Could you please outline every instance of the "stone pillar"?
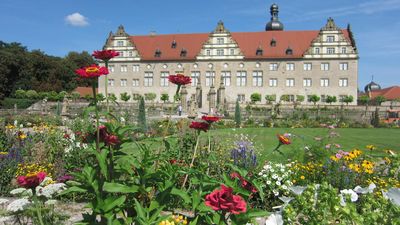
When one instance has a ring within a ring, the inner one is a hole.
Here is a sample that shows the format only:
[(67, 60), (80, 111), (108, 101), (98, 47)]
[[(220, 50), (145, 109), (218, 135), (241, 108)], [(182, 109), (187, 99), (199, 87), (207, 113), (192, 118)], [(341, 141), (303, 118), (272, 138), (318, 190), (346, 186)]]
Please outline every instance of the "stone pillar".
[(213, 84), (210, 88), (208, 95), (209, 101), (209, 111), (212, 115), (215, 111), (216, 103), (216, 92)]
[(198, 79), (198, 82), (196, 86), (196, 98), (197, 108), (201, 108), (202, 106), (202, 90), (200, 76)]
[(187, 97), (188, 91), (187, 93), (186, 87), (184, 84), (181, 88), (180, 94), (180, 98), (182, 109), (183, 112), (187, 112)]

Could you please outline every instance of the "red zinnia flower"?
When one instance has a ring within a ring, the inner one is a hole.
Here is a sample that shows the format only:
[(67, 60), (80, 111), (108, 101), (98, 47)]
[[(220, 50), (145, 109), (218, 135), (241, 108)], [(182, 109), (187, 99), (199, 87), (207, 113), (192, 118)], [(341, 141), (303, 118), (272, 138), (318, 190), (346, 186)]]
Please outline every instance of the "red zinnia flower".
[(211, 123), (216, 122), (220, 120), (220, 117), (208, 115), (205, 115), (204, 117), (203, 115), (201, 119), (209, 123)]
[(115, 135), (106, 135), (104, 139), (105, 144), (108, 145), (116, 145), (120, 143), (118, 142), (120, 142), (118, 137)]
[(292, 143), (291, 142), (290, 140), (287, 136), (279, 134), (277, 136), (280, 143), (284, 145), (288, 145)]
[(119, 56), (119, 53), (113, 50), (103, 50), (99, 51), (93, 51), (95, 52), (91, 55), (97, 59), (104, 60), (102, 61), (107, 61), (114, 57)]
[(46, 173), (44, 172), (40, 172), (36, 173), (30, 173), (25, 176), (20, 176), (17, 178), (17, 182), (19, 186), (26, 188), (34, 188), (38, 186), (45, 178), (46, 177)]
[(226, 185), (221, 184), (221, 189), (214, 190), (212, 193), (208, 194), (205, 198), (205, 205), (209, 206), (210, 207), (214, 210), (216, 211), (220, 210), (225, 212), (229, 212), (233, 214), (238, 214), (246, 212), (246, 203), (242, 197), (238, 195), (233, 195), (232, 193), (233, 189), (225, 186)]
[(87, 67), (84, 67), (76, 70), (75, 73), (81, 77), (84, 78), (96, 78), (102, 75), (107, 75), (109, 72), (107, 68), (106, 67), (102, 67), (95, 64), (92, 65)]
[(190, 125), (189, 127), (200, 131), (200, 130), (204, 130), (202, 131), (207, 132), (208, 128), (209, 130), (210, 125), (209, 123), (203, 122), (199, 122), (193, 121)]
[(169, 75), (168, 79), (169, 79), (170, 82), (175, 84), (179, 86), (182, 85), (190, 84), (191, 82), (191, 78), (182, 74), (178, 74), (174, 75)]

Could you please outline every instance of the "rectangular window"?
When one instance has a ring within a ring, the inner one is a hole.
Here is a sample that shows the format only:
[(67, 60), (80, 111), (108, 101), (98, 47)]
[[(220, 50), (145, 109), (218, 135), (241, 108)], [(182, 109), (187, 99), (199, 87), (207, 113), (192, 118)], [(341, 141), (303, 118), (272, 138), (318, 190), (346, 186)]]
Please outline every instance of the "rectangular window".
[(312, 63), (304, 63), (303, 66), (304, 71), (308, 71), (312, 70)]
[(322, 71), (326, 71), (329, 70), (329, 63), (321, 63), (321, 69)]
[(121, 79), (120, 81), (121, 87), (126, 87), (127, 85), (127, 79)]
[(341, 63), (339, 64), (340, 70), (348, 70), (348, 63)]
[(124, 52), (122, 51), (118, 51), (119, 55), (118, 57), (124, 57)]
[(206, 86), (210, 86), (214, 84), (215, 80), (215, 72), (213, 71), (206, 71)]
[(326, 102), (326, 95), (321, 95), (320, 101), (322, 102)]
[(348, 79), (346, 78), (340, 78), (339, 81), (339, 87), (347, 87), (348, 85)]
[(294, 102), (295, 100), (295, 96), (293, 95), (288, 95), (288, 101), (290, 102)]
[(230, 86), (231, 84), (231, 72), (229, 71), (222, 71), (221, 74), (222, 80), (224, 85), (226, 86)]
[(240, 102), (245, 102), (245, 95), (243, 94), (238, 94), (237, 96), (237, 100)]
[(117, 46), (119, 47), (124, 46), (124, 41), (117, 41)]
[(114, 79), (108, 79), (108, 86), (112, 86), (110, 87), (114, 86)]
[(217, 44), (224, 44), (224, 38), (217, 38)]
[(329, 85), (329, 79), (325, 78), (321, 78), (320, 81), (320, 86), (323, 87), (328, 87)]
[(303, 87), (311, 87), (312, 85), (312, 79), (310, 78), (304, 78), (303, 81)]
[(115, 71), (115, 66), (113, 65), (109, 65), (108, 68), (109, 72), (111, 73)]
[(277, 85), (278, 79), (276, 78), (270, 78), (269, 81), (269, 86), (272, 87), (277, 87)]
[(234, 55), (234, 49), (230, 49), (230, 55)]
[(128, 69), (127, 65), (121, 65), (120, 70), (122, 72), (127, 72), (128, 70)]
[(335, 48), (327, 48), (327, 54), (335, 54)]
[(133, 79), (132, 82), (132, 86), (137, 87), (139, 86), (139, 79)]
[(211, 50), (206, 50), (206, 55), (209, 56), (211, 55)]
[(348, 53), (347, 52), (347, 51), (346, 47), (342, 47), (341, 49), (341, 53), (344, 54)]
[(237, 75), (236, 80), (237, 86), (246, 86), (246, 79), (247, 81), (246, 76), (247, 76), (246, 71), (237, 71)]
[(286, 71), (294, 71), (295, 67), (294, 63), (287, 63), (286, 66)]
[(161, 71), (160, 78), (160, 86), (165, 87), (167, 87), (169, 84), (168, 75), (169, 77), (169, 72), (165, 71), (163, 71), (162, 73)]
[(286, 87), (294, 87), (295, 86), (295, 82), (294, 78), (289, 78), (287, 79), (286, 80)]
[(140, 70), (140, 69), (139, 65), (133, 65), (133, 72), (139, 72)]
[(270, 71), (277, 71), (278, 69), (278, 64), (276, 63), (270, 63), (269, 68)]
[(263, 75), (262, 71), (253, 71), (253, 86), (259, 87), (263, 86)]
[(327, 42), (331, 43), (335, 41), (335, 36), (327, 36)]
[(200, 76), (200, 72), (198, 71), (192, 71), (191, 74), (191, 80), (192, 78), (191, 86), (197, 86), (197, 85), (199, 81)]
[(217, 49), (217, 56), (223, 56), (224, 54), (224, 49)]
[(129, 57), (132, 57), (133, 56), (133, 52), (131, 51), (128, 52)]
[(320, 54), (320, 48), (315, 48), (314, 51), (315, 54)]
[(145, 72), (144, 77), (144, 86), (147, 87), (153, 86), (153, 72)]

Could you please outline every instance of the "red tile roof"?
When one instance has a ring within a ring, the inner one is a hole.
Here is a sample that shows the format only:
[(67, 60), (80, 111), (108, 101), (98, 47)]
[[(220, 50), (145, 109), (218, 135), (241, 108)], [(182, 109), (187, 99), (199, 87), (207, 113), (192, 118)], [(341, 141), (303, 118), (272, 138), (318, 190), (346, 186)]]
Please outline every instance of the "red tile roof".
[[(93, 94), (92, 87), (78, 87), (72, 92), (77, 92), (79, 93), (81, 97), (85, 97), (87, 95), (93, 96)], [(98, 93), (98, 89), (96, 87), (96, 93)]]
[(371, 98), (373, 99), (380, 95), (384, 96), (387, 100), (389, 100), (400, 99), (400, 86), (391, 86), (393, 87), (383, 88), (385, 89), (371, 91)]
[[(319, 31), (266, 31), (261, 32), (231, 32), (232, 37), (238, 44), (246, 59), (251, 59), (282, 58), (301, 58), (305, 52), (310, 46), (311, 42), (318, 36)], [(189, 60), (194, 60), (199, 53), (203, 45), (209, 38), (209, 33), (198, 33), (196, 34), (177, 34), (157, 35), (135, 36), (130, 36), (130, 39), (135, 45), (138, 50), (142, 60), (156, 61), (171, 60), (176, 60), (180, 61)], [(256, 51), (259, 46), (261, 46), (263, 50), (263, 55), (256, 55)], [(181, 57), (180, 55), (182, 48), (186, 49), (187, 53), (186, 57)], [(342, 30), (347, 40), (350, 40), (348, 30)], [(287, 55), (286, 51), (289, 47), (293, 50), (293, 55)], [(276, 42), (276, 47), (271, 47), (270, 43), (273, 38)], [(155, 57), (155, 53), (158, 48), (161, 52), (160, 57)], [(172, 41), (175, 40), (177, 44), (176, 48), (171, 48)]]

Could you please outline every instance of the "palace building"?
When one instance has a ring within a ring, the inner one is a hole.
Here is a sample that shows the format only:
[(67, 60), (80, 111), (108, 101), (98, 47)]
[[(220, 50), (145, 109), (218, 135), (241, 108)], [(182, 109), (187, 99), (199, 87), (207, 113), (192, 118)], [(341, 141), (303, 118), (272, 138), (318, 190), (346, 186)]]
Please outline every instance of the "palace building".
[(350, 26), (345, 29), (339, 28), (331, 17), (320, 30), (292, 31), (286, 31), (278, 16), (278, 6), (274, 4), (270, 7), (271, 19), (266, 25), (265, 31), (257, 32), (230, 32), (220, 20), (213, 32), (207, 33), (131, 35), (126, 33), (123, 26), (119, 26), (117, 32), (109, 34), (104, 49), (112, 49), (119, 52), (120, 56), (112, 59), (109, 64), (110, 73), (107, 78), (103, 76), (99, 78), (99, 93), (105, 93), (105, 82), (108, 78), (108, 93), (114, 93), (119, 99), (120, 93), (126, 92), (134, 97), (148, 93), (156, 93), (158, 102), (162, 94), (168, 94), (171, 102), (176, 90), (176, 86), (168, 82), (168, 75), (182, 73), (192, 78), (192, 83), (181, 91), (183, 98), (182, 103), (186, 106), (185, 102), (194, 102), (198, 108), (207, 109), (215, 107), (220, 107), (225, 103), (232, 103), (238, 100), (242, 102), (249, 102), (251, 94), (260, 93), (264, 104), (266, 95), (275, 96), (278, 103), (281, 99), (288, 102), (303, 98), (306, 105), (311, 95), (319, 95), (323, 104), (327, 95), (336, 96), (339, 100), (346, 96), (357, 97), (358, 61), (358, 54), (354, 38)]

